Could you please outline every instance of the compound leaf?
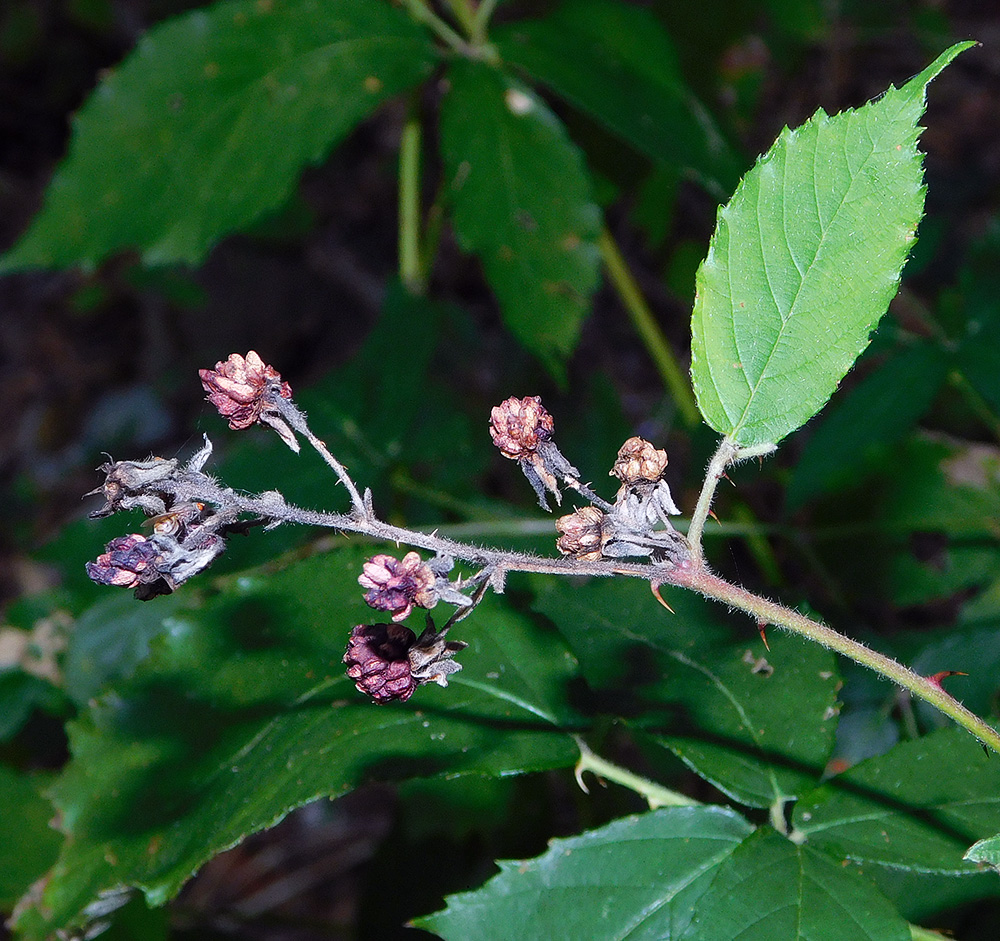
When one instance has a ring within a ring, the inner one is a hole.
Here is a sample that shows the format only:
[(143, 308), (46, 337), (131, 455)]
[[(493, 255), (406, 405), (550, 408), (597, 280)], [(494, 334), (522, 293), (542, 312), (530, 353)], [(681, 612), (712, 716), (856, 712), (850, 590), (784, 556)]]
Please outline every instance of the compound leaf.
[(295, 562), (282, 571), (227, 579), (224, 590), (202, 600), (195, 592), (163, 618), (155, 601), (143, 608), (155, 628), (144, 632), (152, 648), (128, 678), (118, 680), (69, 728), (73, 758), (52, 792), (67, 839), (38, 905), (23, 912), (17, 927), (26, 941), (51, 937), (55, 931), (87, 922), (100, 909), (125, 900), (130, 887), (140, 887), (151, 905), (163, 905), (208, 858), (281, 819), (288, 811), (318, 797), (341, 795), (364, 781), (472, 773), (499, 775), (573, 764), (579, 751), (561, 725), (572, 719), (564, 689), (576, 666), (558, 639), (514, 613), (492, 606), (461, 627), (463, 671), (453, 676), (450, 688), (422, 687), (408, 703), (376, 706), (355, 690), (340, 663), (350, 625), (372, 620), (355, 582), (364, 557), (358, 549)]
[(218, 239), (282, 205), (303, 166), (321, 161), (335, 142), (383, 101), (427, 77), (435, 59), (429, 36), (398, 8), (369, 0), (286, 0), (280, 3), (232, 0), (167, 21), (144, 36), (135, 52), (103, 81), (78, 114), (69, 153), (51, 184), (44, 207), (26, 234), (2, 262), (5, 269), (78, 264), (91, 267), (114, 252), (135, 247), (149, 263), (199, 262)]

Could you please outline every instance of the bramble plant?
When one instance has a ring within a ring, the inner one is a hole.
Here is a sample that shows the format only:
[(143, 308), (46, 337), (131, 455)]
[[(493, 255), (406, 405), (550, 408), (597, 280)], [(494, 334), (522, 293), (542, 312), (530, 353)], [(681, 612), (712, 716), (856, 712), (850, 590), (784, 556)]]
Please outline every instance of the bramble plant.
[[(915, 77), (864, 106), (784, 130), (723, 206), (698, 277), (692, 318), (691, 385), (655, 326), (591, 195), (590, 174), (564, 126), (532, 86), (545, 86), (647, 156), (691, 171), (720, 195), (737, 183), (738, 158), (665, 60), (665, 37), (648, 11), (603, 0), (561, 4), (543, 18), (491, 28), (494, 2), (449, 2), (447, 19), (422, 0), (263, 3), (234, 0), (156, 27), (80, 111), (70, 154), (55, 176), (45, 207), (0, 268), (97, 264), (123, 249), (137, 249), (146, 264), (198, 263), (219, 239), (282, 205), (299, 174), (387, 98), (417, 89), (439, 67), (446, 76), (439, 114), (443, 184), (423, 226), (419, 169), (423, 126), (414, 95), (404, 124), (400, 155), (400, 281), (379, 334), (359, 360), (377, 364), (389, 345), (398, 364), (424, 355), (412, 303), (426, 294), (443, 218), (480, 262), (509, 330), (560, 381), (604, 263), (689, 427), (702, 418), (720, 437), (688, 519), (667, 483), (668, 452), (635, 434), (606, 456), (618, 493), (607, 499), (557, 445), (557, 419), (530, 390), (512, 389), (475, 431), (521, 469), (544, 511), (557, 504), (556, 554), (508, 549), (399, 523), (326, 434), (334, 432), (351, 454), (381, 433), (408, 436), (422, 372), (398, 396), (358, 406), (377, 432), (340, 420), (319, 395), (302, 409), (288, 380), (256, 352), (234, 353), (199, 373), (207, 398), (233, 431), (267, 428), (298, 456), (304, 442), (334, 475), (339, 508), (307, 510), (282, 487), (253, 494), (213, 473), (210, 436), (190, 458), (107, 459), (93, 520), (141, 510), (142, 525), (121, 528), (85, 568), (93, 583), (132, 590), (143, 607), (103, 598), (81, 614), (68, 656), (66, 687), (80, 712), (68, 727), (72, 758), (48, 790), (64, 840), (46, 843), (25, 868), (13, 928), (22, 940), (94, 936), (139, 892), (151, 909), (168, 903), (208, 860), (316, 798), (338, 797), (368, 781), (495, 779), (566, 767), (623, 786), (649, 808), (560, 840), (532, 859), (499, 862), (500, 873), (412, 924), (447, 939), (731, 938), (898, 941), (943, 937), (911, 922), (910, 894), (953, 900), (959, 882), (989, 896), (1000, 860), (1000, 732), (943, 688), (945, 678), (975, 669), (966, 651), (945, 669), (905, 665), (822, 621), (747, 590), (714, 571), (703, 547), (718, 485), (738, 463), (768, 460), (783, 440), (819, 413), (863, 351), (896, 292), (925, 207), (919, 129), (929, 83), (972, 43), (955, 44)], [(837, 653), (895, 685), (955, 724), (896, 744), (844, 771), (829, 764), (841, 708)], [(333, 530), (333, 537), (209, 579), (208, 567), (288, 523)], [(43, 832), (46, 801), (22, 778), (0, 767), (0, 789), (34, 835)], [(605, 45), (590, 74), (573, 57), (582, 40)], [(723, 625), (705, 598), (750, 617), (752, 627)], [(443, 432), (442, 464), (465, 444), (463, 425)], [(447, 795), (433, 835), (457, 826)], [(530, 608), (508, 597), (508, 582), (531, 595)], [(643, 758), (643, 776), (609, 753)], [(912, 446), (912, 462), (931, 462), (925, 442)], [(360, 398), (361, 371), (344, 383)]]

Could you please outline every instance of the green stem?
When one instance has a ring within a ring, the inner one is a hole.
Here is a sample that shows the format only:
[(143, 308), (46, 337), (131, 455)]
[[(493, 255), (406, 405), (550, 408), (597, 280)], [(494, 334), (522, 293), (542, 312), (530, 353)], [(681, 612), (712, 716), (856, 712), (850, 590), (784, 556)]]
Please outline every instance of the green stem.
[(472, 40), (475, 45), (484, 45), (487, 39), (487, 28), (498, 0), (481, 0), (475, 14), (472, 26)]
[(475, 33), (475, 28), (476, 12), (470, 0), (446, 0), (448, 7), (468, 37), (473, 37)]
[(880, 674), (933, 706), (970, 732), (985, 745), (1000, 753), (1000, 734), (942, 689), (937, 682), (915, 673), (896, 661), (834, 630), (799, 613), (751, 593), (713, 574), (700, 562), (666, 570), (664, 583), (688, 588), (749, 614), (760, 623), (780, 626), (839, 653)]
[(775, 450), (775, 445), (769, 444), (745, 448), (727, 438), (723, 438), (708, 467), (699, 498), (688, 528), (687, 536), (691, 551), (692, 562), (696, 565), (702, 564), (703, 555), (701, 542), (705, 524), (709, 515), (717, 484), (725, 475), (726, 467), (750, 458), (762, 456)]
[(577, 780), (583, 790), (587, 791), (582, 779), (583, 772), (589, 771), (601, 778), (612, 781), (634, 791), (642, 796), (654, 810), (660, 807), (700, 806), (700, 802), (650, 781), (604, 759), (593, 753), (581, 738), (574, 736), (580, 751), (580, 757), (575, 770)]
[(671, 395), (686, 426), (694, 428), (700, 421), (700, 414), (688, 379), (654, 317), (643, 295), (618, 247), (605, 227), (600, 233), (598, 244), (610, 281), (621, 299), (643, 343), (657, 368), (664, 383)]
[(422, 295), (426, 288), (420, 254), (420, 156), (422, 129), (418, 115), (412, 110), (403, 127), (400, 146), (399, 171), (399, 273), (401, 282), (411, 295)]
[(450, 26), (433, 12), (424, 0), (403, 0), (403, 2), (415, 20), (424, 24), (447, 45), (457, 52), (466, 54), (469, 47), (465, 40)]
[(953, 370), (948, 377), (948, 381), (959, 393), (973, 412), (988, 429), (995, 439), (1000, 440), (1000, 421), (986, 401), (972, 385), (964, 374), (958, 370)]
[(716, 488), (725, 471), (726, 467), (738, 452), (738, 447), (727, 439), (723, 439), (709, 464), (699, 497), (688, 528), (687, 538), (691, 548), (692, 562), (697, 565), (702, 561), (703, 555), (701, 543), (704, 527), (710, 511)]

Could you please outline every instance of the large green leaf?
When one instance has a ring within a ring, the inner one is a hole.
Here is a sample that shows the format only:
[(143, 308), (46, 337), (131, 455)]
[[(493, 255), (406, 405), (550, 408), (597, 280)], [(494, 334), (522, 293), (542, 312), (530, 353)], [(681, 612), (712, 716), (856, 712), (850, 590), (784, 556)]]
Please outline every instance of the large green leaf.
[(706, 110), (684, 84), (673, 43), (655, 16), (648, 10), (605, 0), (573, 0), (564, 2), (542, 19), (514, 23), (490, 35), (504, 60), (517, 66), (620, 136), (644, 155), (692, 170), (722, 199), (738, 181), (740, 162)]
[(773, 634), (769, 653), (758, 644), (733, 646), (711, 654), (696, 653), (679, 659), (677, 667), (668, 671), (660, 688), (663, 701), (681, 705), (690, 724), (681, 734), (658, 736), (659, 740), (699, 774), (735, 800), (750, 806), (764, 807), (783, 803), (810, 790), (817, 783), (832, 752), (837, 721), (837, 691), (840, 684), (833, 655), (819, 646), (789, 635)]
[(685, 592), (669, 595), (677, 615), (671, 615), (655, 604), (644, 585), (623, 580), (599, 580), (583, 588), (559, 582), (541, 586), (535, 607), (552, 619), (574, 651), (588, 680), (604, 689), (617, 687), (616, 698), (602, 694), (603, 707), (627, 715), (639, 712), (638, 722), (657, 741), (734, 799), (751, 806), (766, 807), (808, 791), (817, 784), (833, 747), (839, 679), (832, 653), (793, 636), (772, 632), (770, 652), (766, 651), (753, 628), (746, 624), (751, 639), (734, 645), (720, 627), (710, 604)]
[(139, 249), (148, 263), (198, 262), (219, 238), (283, 203), (303, 166), (321, 160), (335, 142), (387, 98), (419, 82), (431, 71), (434, 55), (428, 35), (402, 11), (374, 0), (285, 0), (279, 3), (232, 0), (174, 19), (148, 32), (134, 53), (97, 88), (76, 119), (69, 155), (57, 172), (40, 216), (3, 262), (5, 267), (92, 265), (126, 247)]
[(976, 871), (975, 865), (962, 859), (964, 852), (975, 840), (995, 835), (1000, 829), (1000, 763), (988, 757), (977, 742), (963, 730), (949, 729), (897, 745), (884, 755), (867, 760), (826, 783), (795, 805), (794, 825), (809, 844), (833, 855), (863, 863), (878, 863), (918, 871), (962, 874)]
[(720, 212), (709, 252), (698, 273), (696, 298), (692, 319), (692, 375), (700, 409), (709, 425), (742, 446), (775, 444), (818, 412), (866, 345), (870, 334), (894, 295), (924, 207), (921, 156), (916, 147), (927, 84), (971, 42), (954, 45), (901, 89), (890, 88), (879, 100), (831, 117), (821, 110), (801, 128), (785, 131), (742, 181), (731, 201)]
[(590, 182), (580, 155), (556, 117), (530, 89), (483, 63), (459, 61), (449, 69), (450, 89), (442, 104), (441, 141), (456, 234), (463, 248), (479, 256), (508, 326), (521, 342), (560, 375), (564, 358), (573, 350), (599, 276), (599, 255), (596, 245), (600, 214), (590, 195)]
[(910, 929), (876, 887), (866, 878), (806, 846), (798, 846), (767, 828), (750, 835), (720, 866), (710, 889), (699, 902), (697, 917), (686, 932), (669, 936), (687, 941), (716, 941), (733, 938), (742, 941), (911, 941)]
[(677, 926), (690, 924), (693, 911), (711, 885), (717, 867), (751, 831), (750, 825), (736, 813), (716, 806), (667, 809), (620, 820), (577, 837), (555, 840), (544, 854), (532, 860), (500, 861), (501, 872), (478, 891), (449, 896), (446, 910), (414, 921), (416, 925), (435, 932), (448, 941), (530, 939), (549, 941), (556, 939), (599, 941), (626, 938), (637, 941), (678, 937)]
[(48, 937), (54, 929), (85, 920), (84, 909), (97, 897), (127, 886), (140, 886), (151, 904), (162, 904), (212, 855), (280, 819), (288, 810), (321, 796), (342, 794), (364, 780), (467, 773), (504, 774), (572, 764), (578, 753), (570, 736), (559, 729), (570, 718), (564, 687), (575, 666), (557, 637), (495, 603), (487, 603), (453, 633), (471, 644), (460, 656), (465, 669), (453, 677), (450, 688), (422, 687), (407, 704), (372, 705), (345, 675), (341, 659), (350, 625), (374, 620), (356, 583), (363, 554), (356, 548), (296, 563), (280, 572), (232, 578), (227, 589), (204, 600), (189, 591), (187, 606), (161, 618), (153, 601), (143, 610), (164, 629), (130, 679), (113, 685), (70, 730), (73, 759), (53, 790), (64, 830), (71, 836), (49, 878), (41, 906), (26, 913), (18, 924), (26, 939)]

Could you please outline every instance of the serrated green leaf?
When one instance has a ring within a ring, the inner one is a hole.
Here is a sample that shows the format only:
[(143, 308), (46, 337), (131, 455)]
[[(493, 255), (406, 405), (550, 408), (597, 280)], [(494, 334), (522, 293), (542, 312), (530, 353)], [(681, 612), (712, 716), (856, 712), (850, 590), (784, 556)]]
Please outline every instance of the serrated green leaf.
[(901, 89), (890, 88), (878, 101), (831, 117), (821, 110), (801, 128), (785, 131), (741, 183), (732, 199), (720, 212), (708, 255), (699, 270), (692, 322), (692, 375), (699, 406), (709, 425), (738, 444), (750, 447), (777, 443), (819, 411), (865, 346), (894, 294), (923, 209), (924, 192), (920, 156), (916, 144), (927, 85), (954, 57), (974, 43), (957, 43)]
[(766, 827), (749, 836), (720, 866), (709, 891), (699, 900), (698, 912), (687, 931), (673, 936), (680, 941), (717, 941), (731, 938), (743, 941), (911, 941), (909, 927), (870, 881), (808, 846), (798, 846)]
[(415, 920), (415, 925), (435, 932), (448, 941), (519, 939), (609, 941), (626, 937), (635, 941), (672, 938), (678, 926), (689, 924), (695, 907), (711, 883), (718, 867), (751, 831), (750, 825), (736, 813), (716, 806), (666, 809), (617, 821), (574, 838), (554, 840), (549, 850), (533, 860), (500, 861), (501, 872), (477, 891), (448, 897), (446, 910)]
[(821, 418), (802, 452), (786, 491), (787, 508), (792, 512), (816, 496), (859, 481), (871, 464), (895, 447), (929, 408), (946, 376), (949, 362), (940, 347), (930, 343), (918, 343), (881, 364), (848, 394), (837, 398)]
[(321, 161), (335, 142), (386, 99), (427, 77), (435, 59), (429, 36), (406, 14), (388, 4), (369, 0), (290, 0), (280, 3), (232, 0), (170, 20), (147, 33), (134, 53), (101, 84), (78, 114), (69, 154), (52, 181), (44, 209), (2, 264), (7, 270), (38, 266), (95, 265), (115, 251), (135, 247), (148, 263), (199, 262), (218, 239), (282, 205), (303, 166)]
[(441, 106), (441, 144), (456, 236), (464, 249), (479, 256), (506, 323), (517, 338), (556, 374), (561, 376), (565, 357), (573, 350), (599, 276), (598, 234), (601, 215), (591, 196), (589, 179), (580, 155), (567, 136), (562, 124), (532, 91), (501, 72), (478, 62), (455, 62), (449, 71), (450, 89)]
[(832, 653), (793, 636), (775, 635), (768, 653), (759, 644), (734, 646), (709, 654), (701, 652), (686, 657), (685, 670), (669, 670), (662, 683), (662, 700), (683, 706), (688, 726), (681, 735), (658, 736), (659, 740), (695, 771), (733, 799), (748, 806), (765, 807), (785, 802), (806, 792), (818, 782), (832, 751), (837, 721), (837, 693), (840, 683)]
[(720, 198), (736, 185), (741, 163), (708, 113), (683, 82), (672, 41), (651, 11), (604, 0), (574, 0), (563, 3), (543, 18), (515, 23), (492, 32), (491, 38), (504, 60), (517, 66), (608, 128), (643, 154), (695, 172)]
[(4, 807), (0, 819), (0, 910), (10, 911), (18, 899), (29, 887), (56, 859), (63, 838), (50, 825), (54, 812), (51, 803), (39, 794), (39, 784), (35, 779), (0, 765), (0, 806)]
[[(600, 688), (619, 687), (617, 707), (626, 716), (638, 711), (643, 718), (636, 720), (657, 741), (729, 796), (750, 806), (767, 807), (805, 792), (817, 784), (833, 747), (839, 679), (832, 653), (790, 635), (774, 634), (769, 653), (757, 638), (733, 645), (718, 623), (715, 609), (702, 599), (679, 591), (668, 596), (676, 615), (662, 611), (642, 585), (622, 580), (599, 580), (580, 588), (560, 582), (541, 585), (535, 607), (553, 620), (580, 661), (585, 677)], [(605, 708), (615, 708), (615, 699), (604, 695)]]
[(1000, 763), (989, 758), (975, 739), (963, 730), (953, 728), (899, 744), (884, 755), (872, 758), (831, 779), (796, 805), (792, 822), (809, 844), (832, 855), (862, 863), (877, 863), (917, 871), (961, 874), (976, 871), (976, 867), (962, 858), (969, 844), (1000, 832)]
[[(99, 895), (128, 885), (141, 887), (151, 905), (166, 902), (204, 861), (251, 833), (275, 823), (291, 809), (318, 797), (340, 795), (364, 781), (462, 773), (507, 774), (573, 764), (578, 754), (572, 738), (559, 727), (573, 718), (564, 689), (576, 666), (557, 637), (497, 604), (485, 604), (452, 635), (470, 643), (449, 688), (421, 687), (407, 704), (372, 705), (345, 675), (341, 659), (350, 625), (374, 620), (356, 584), (364, 554), (358, 548), (298, 562), (281, 571), (232, 579), (227, 589), (204, 600), (189, 591), (185, 607), (172, 611), (151, 651), (129, 680), (116, 683), (70, 730), (73, 759), (52, 791), (69, 839), (49, 878), (40, 907), (28, 910), (18, 923), (24, 939), (47, 938), (53, 930), (83, 921), (83, 909)], [(142, 608), (159, 623), (155, 600)]]

